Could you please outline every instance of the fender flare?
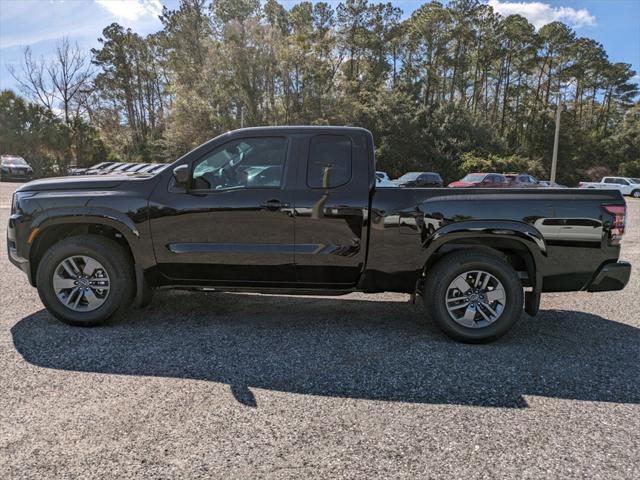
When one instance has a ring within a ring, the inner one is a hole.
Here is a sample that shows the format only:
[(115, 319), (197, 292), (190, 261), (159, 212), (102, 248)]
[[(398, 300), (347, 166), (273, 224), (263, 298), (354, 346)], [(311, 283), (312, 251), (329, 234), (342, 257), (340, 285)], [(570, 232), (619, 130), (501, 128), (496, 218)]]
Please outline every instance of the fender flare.
[(150, 301), (151, 291), (144, 274), (144, 269), (153, 265), (145, 265), (141, 249), (144, 247), (140, 244), (141, 236), (140, 231), (131, 218), (119, 212), (104, 207), (92, 207), (87, 211), (86, 207), (67, 207), (63, 209), (46, 211), (31, 222), (31, 231), (37, 228), (40, 234), (50, 227), (68, 224), (95, 224), (104, 225), (114, 229), (123, 236), (129, 247), (133, 258), (136, 286), (136, 295), (134, 301), (134, 306), (143, 306)]
[(428, 260), (442, 247), (446, 244), (460, 240), (471, 239), (500, 239), (518, 242), (529, 254), (532, 262), (526, 261), (529, 275), (533, 274), (531, 292), (526, 292), (525, 299), (525, 310), (532, 316), (538, 313), (542, 288), (542, 264), (547, 254), (547, 248), (542, 234), (532, 226), (521, 222), (504, 220), (496, 221), (479, 221), (469, 220), (450, 224), (440, 228), (423, 243), (424, 253), (424, 260), (423, 265), (427, 265)]
[(31, 230), (39, 228), (39, 235), (47, 229), (53, 226), (69, 224), (99, 224), (111, 227), (123, 235), (129, 245), (132, 254), (136, 263), (140, 260), (140, 254), (138, 241), (140, 240), (140, 232), (132, 220), (127, 216), (110, 209), (104, 208), (91, 208), (87, 211), (87, 207), (79, 207), (69, 208), (67, 207), (62, 210), (49, 210), (34, 219), (31, 224)]

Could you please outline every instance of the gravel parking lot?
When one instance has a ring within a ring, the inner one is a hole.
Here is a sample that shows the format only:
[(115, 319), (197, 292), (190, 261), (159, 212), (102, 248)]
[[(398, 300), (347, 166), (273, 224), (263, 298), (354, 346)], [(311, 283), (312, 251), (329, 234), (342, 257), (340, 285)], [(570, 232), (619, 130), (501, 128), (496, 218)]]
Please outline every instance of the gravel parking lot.
[[(546, 294), (539, 317), (524, 316), (513, 332), (494, 344), (476, 346), (456, 343), (443, 336), (424, 317), (421, 305), (409, 305), (407, 295), (389, 294), (320, 298), (160, 291), (148, 309), (131, 311), (129, 317), (101, 328), (83, 329), (66, 326), (49, 317), (23, 274), (6, 260), (6, 239), (2, 232), (0, 267), (0, 478), (201, 477), (246, 478), (264, 477), (413, 478), (640, 478), (640, 278), (637, 267), (625, 291), (600, 294)], [(624, 241), (623, 257), (640, 266), (640, 201), (629, 200), (628, 231)], [(18, 184), (1, 183), (0, 224), (6, 226), (11, 193)]]

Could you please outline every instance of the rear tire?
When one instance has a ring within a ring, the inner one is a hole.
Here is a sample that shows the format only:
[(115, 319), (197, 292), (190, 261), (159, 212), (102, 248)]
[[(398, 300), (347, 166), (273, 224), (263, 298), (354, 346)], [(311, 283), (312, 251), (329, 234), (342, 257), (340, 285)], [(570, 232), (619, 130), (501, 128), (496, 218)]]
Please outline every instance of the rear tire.
[(435, 323), (444, 333), (456, 340), (467, 343), (487, 343), (498, 339), (510, 330), (520, 318), (523, 308), (523, 288), (517, 273), (505, 260), (496, 256), (476, 251), (450, 253), (428, 271), (423, 297), (427, 309)]
[[(39, 296), (49, 312), (62, 322), (76, 326), (95, 326), (103, 323), (116, 314), (128, 308), (133, 298), (135, 291), (134, 273), (131, 258), (122, 246), (113, 240), (97, 235), (84, 235), (67, 238), (53, 245), (43, 257), (38, 266), (36, 279)], [(86, 287), (82, 293), (82, 281)], [(59, 285), (68, 286), (61, 290)], [(73, 259), (72, 264), (68, 263), (68, 259)], [(87, 269), (87, 275), (82, 274)], [(93, 277), (91, 272), (97, 272)]]

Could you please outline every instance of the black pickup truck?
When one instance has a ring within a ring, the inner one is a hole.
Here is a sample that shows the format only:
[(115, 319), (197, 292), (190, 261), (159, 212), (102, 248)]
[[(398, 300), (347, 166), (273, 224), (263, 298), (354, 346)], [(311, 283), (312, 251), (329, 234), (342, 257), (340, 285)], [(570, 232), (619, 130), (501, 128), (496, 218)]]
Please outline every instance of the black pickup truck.
[(449, 335), (464, 342), (485, 342), (502, 336), (517, 321), (523, 309), (531, 315), (538, 313), (541, 292), (619, 290), (627, 284), (632, 266), (618, 260), (625, 219), (625, 202), (618, 191), (558, 189), (522, 189), (376, 188), (373, 137), (366, 129), (345, 127), (278, 127), (244, 129), (226, 133), (196, 148), (158, 172), (60, 178), (28, 182), (14, 194), (8, 230), (9, 259), (26, 273), (48, 310), (60, 320), (76, 325), (96, 325), (131, 306), (149, 303), (153, 289), (170, 288), (298, 294), (338, 295), (355, 291), (372, 292), (391, 291), (423, 296), (428, 315)]

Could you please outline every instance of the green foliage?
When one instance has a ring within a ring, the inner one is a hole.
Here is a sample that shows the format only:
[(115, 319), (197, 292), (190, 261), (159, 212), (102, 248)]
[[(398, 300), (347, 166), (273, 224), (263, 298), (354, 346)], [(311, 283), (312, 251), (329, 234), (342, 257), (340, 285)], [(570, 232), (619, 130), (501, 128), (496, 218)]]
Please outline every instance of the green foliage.
[[(275, 0), (182, 0), (176, 10), (162, 9), (162, 31), (144, 37), (115, 23), (106, 27), (92, 56), (97, 73), (87, 96), (86, 117), (95, 130), (70, 124), (55, 127), (61, 132), (70, 127), (76, 134), (59, 133), (59, 141), (71, 141), (67, 150), (81, 161), (101, 155), (130, 160), (169, 161), (209, 139), (234, 128), (265, 125), (308, 124), (360, 125), (373, 131), (377, 147), (378, 167), (396, 177), (409, 170), (435, 170), (449, 181), (470, 170), (525, 171), (547, 179), (550, 169), (557, 104), (562, 108), (558, 182), (572, 184), (600, 170), (635, 172), (639, 157), (638, 85), (632, 82), (635, 73), (628, 64), (609, 62), (603, 47), (594, 40), (578, 37), (570, 27), (556, 21), (537, 30), (520, 15), (502, 17), (479, 0), (428, 1), (404, 21), (400, 10), (390, 4), (351, 0), (338, 4), (302, 2), (284, 7)], [(96, 129), (105, 145), (96, 140)]]
[(32, 165), (36, 176), (48, 176), (56, 174), (65, 174), (70, 164), (72, 147), (78, 156), (78, 166), (88, 166), (96, 163), (105, 157), (106, 149), (95, 128), (89, 125), (80, 119), (76, 119), (71, 126), (53, 115), (51, 111), (24, 100), (11, 91), (0, 91), (0, 153), (23, 156)]

